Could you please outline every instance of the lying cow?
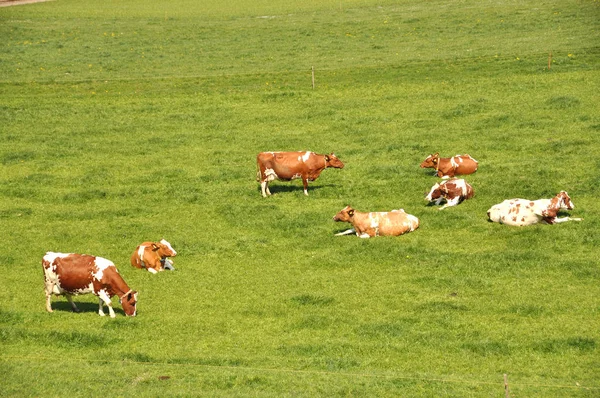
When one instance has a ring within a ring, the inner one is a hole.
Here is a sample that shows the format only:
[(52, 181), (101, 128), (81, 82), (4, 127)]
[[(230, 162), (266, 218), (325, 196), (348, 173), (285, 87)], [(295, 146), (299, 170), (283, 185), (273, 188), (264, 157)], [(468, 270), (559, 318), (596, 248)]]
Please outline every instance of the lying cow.
[(173, 263), (168, 257), (173, 257), (177, 255), (177, 253), (172, 247), (170, 243), (164, 239), (159, 242), (144, 242), (138, 246), (133, 253), (130, 260), (133, 267), (141, 269), (143, 268), (154, 274), (165, 269), (174, 270)]
[(354, 233), (361, 238), (368, 238), (378, 236), (398, 236), (416, 230), (419, 225), (419, 219), (412, 215), (406, 213), (403, 209), (386, 212), (371, 212), (367, 213), (355, 211), (352, 207), (347, 206), (332, 218), (334, 221), (347, 222), (351, 223), (353, 228), (335, 235), (336, 236), (346, 235)]
[(474, 173), (478, 167), (478, 162), (469, 155), (467, 154), (459, 155), (449, 158), (439, 158), (439, 152), (428, 156), (420, 165), (421, 168), (435, 168), (437, 177), (446, 178), (454, 177), (456, 175), (466, 175)]
[(42, 261), (45, 282), (46, 308), (48, 312), (53, 312), (51, 305), (51, 295), (65, 295), (74, 312), (80, 312), (72, 299), (73, 295), (92, 293), (99, 297), (99, 308), (98, 312), (100, 316), (105, 316), (103, 309), (103, 303), (108, 307), (110, 317), (114, 319), (115, 315), (112, 305), (111, 298), (117, 295), (124, 311), (127, 316), (135, 316), (138, 293), (130, 289), (112, 262), (104, 258), (87, 255), (68, 253), (70, 254), (47, 252)]
[(558, 218), (557, 215), (561, 209), (568, 210), (574, 209), (574, 205), (566, 191), (562, 191), (551, 199), (541, 199), (533, 201), (525, 199), (514, 199), (506, 200), (499, 204), (493, 206), (487, 211), (488, 219), (491, 221), (514, 226), (523, 226), (535, 224), (541, 222), (552, 224), (569, 221), (581, 221), (581, 218), (574, 218), (568, 217)]
[(452, 178), (452, 179), (442, 181), (441, 183), (436, 183), (431, 189), (429, 193), (425, 198), (428, 202), (432, 202), (436, 205), (438, 205), (445, 201), (447, 203), (438, 210), (442, 210), (447, 207), (456, 206), (465, 200), (473, 197), (474, 193), (472, 186), (463, 179)]
[(258, 154), (257, 159), (258, 172), (257, 173), (257, 179), (260, 183), (261, 187), (262, 196), (265, 197), (271, 193), (268, 187), (269, 182), (277, 179), (287, 181), (300, 178), (302, 179), (304, 190), (304, 194), (308, 196), (308, 181), (313, 181), (317, 179), (323, 170), (330, 167), (343, 169), (344, 165), (335, 154), (323, 155), (308, 151), (302, 151), (300, 152), (262, 152)]

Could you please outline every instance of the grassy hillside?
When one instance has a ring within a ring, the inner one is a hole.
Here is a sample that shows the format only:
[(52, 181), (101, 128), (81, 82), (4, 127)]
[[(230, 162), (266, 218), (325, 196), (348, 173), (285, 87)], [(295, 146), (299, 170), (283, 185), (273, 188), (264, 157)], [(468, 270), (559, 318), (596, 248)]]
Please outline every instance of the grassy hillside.
[[(66, 395), (213, 396), (502, 396), (507, 373), (512, 397), (591, 397), (600, 394), (599, 248), (597, 204), (600, 163), (598, 95), (600, 2), (594, 1), (305, 1), (297, 4), (279, 1), (193, 2), (59, 0), (31, 5), (0, 8), (0, 206), (4, 247), (0, 257), (0, 363), (4, 373), (0, 396)], [(125, 318), (115, 298), (118, 319), (99, 318), (94, 296), (75, 298), (83, 313), (73, 315), (65, 298), (53, 298), (54, 314), (45, 313), (41, 258), (46, 251), (90, 253), (113, 260), (130, 286), (140, 291), (137, 318)], [(326, 170), (303, 196), (301, 181), (271, 183), (272, 198), (262, 199), (256, 179), (256, 154), (262, 150), (306, 150), (336, 154), (347, 164), (343, 170)], [(475, 198), (442, 212), (424, 202), (424, 194), (438, 179), (417, 166), (430, 152), (448, 156), (467, 152), (479, 161), (480, 171), (466, 178), (475, 188)], [(568, 191), (583, 222), (515, 228), (487, 222), (486, 211), (492, 205), (513, 196), (534, 199), (553, 196), (562, 189)], [(402, 208), (421, 219), (421, 228), (403, 237), (368, 239), (333, 236), (349, 225), (333, 223), (332, 217), (348, 203), (362, 212)], [(128, 257), (139, 242), (167, 238), (178, 252), (174, 271), (154, 275), (131, 268)]]

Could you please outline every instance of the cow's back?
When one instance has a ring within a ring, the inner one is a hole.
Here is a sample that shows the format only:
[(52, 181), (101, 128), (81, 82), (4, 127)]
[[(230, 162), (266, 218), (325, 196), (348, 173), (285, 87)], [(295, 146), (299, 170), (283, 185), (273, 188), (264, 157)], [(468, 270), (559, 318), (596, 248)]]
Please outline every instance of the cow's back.
[(418, 228), (419, 224), (418, 218), (410, 214), (407, 214), (404, 210), (400, 209), (401, 210), (395, 210), (388, 212), (375, 213), (379, 224), (379, 235), (384, 236), (398, 236), (413, 231)]
[(468, 154), (462, 155), (457, 155), (450, 159), (454, 167), (456, 164), (455, 170), (455, 174), (466, 175), (474, 173), (478, 168), (478, 162)]
[(278, 179), (283, 180), (290, 180), (296, 178), (300, 178), (302, 174), (306, 172), (303, 159), (308, 159), (307, 152), (261, 152), (257, 158), (257, 163), (263, 179), (272, 175)]
[(130, 260), (131, 264), (133, 267), (141, 269), (143, 265), (142, 263), (145, 253), (146, 250), (151, 246), (153, 242), (144, 242), (139, 245), (136, 248), (132, 254)]
[(65, 293), (74, 294), (83, 294), (93, 292), (93, 274), (95, 270), (95, 256), (68, 253), (70, 254), (47, 252), (42, 261), (46, 283), (52, 283), (54, 294), (61, 294)]

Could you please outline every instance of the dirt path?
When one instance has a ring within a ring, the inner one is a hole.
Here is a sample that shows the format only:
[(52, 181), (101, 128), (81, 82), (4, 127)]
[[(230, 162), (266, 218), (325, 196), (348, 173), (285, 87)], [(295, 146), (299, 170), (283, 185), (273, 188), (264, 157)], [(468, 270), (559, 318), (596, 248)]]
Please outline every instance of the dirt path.
[(53, 1), (51, 0), (0, 0), (0, 7), (4, 7), (18, 5), (35, 3), (49, 1)]

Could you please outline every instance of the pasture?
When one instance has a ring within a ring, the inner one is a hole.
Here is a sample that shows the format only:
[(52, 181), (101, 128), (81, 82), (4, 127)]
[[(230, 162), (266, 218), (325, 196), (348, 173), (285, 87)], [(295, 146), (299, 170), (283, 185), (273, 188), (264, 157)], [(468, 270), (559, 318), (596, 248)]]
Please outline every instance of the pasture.
[[(255, 1), (60, 0), (0, 8), (0, 212), (3, 248), (0, 254), (0, 396), (307, 396), (502, 397), (506, 373), (511, 397), (592, 397), (600, 395), (600, 245), (598, 211), (600, 160), (598, 94), (600, 2), (589, 0), (424, 1), (359, 0)], [(82, 312), (75, 315), (64, 298), (53, 298), (54, 314), (45, 312), (41, 260), (46, 251), (87, 253), (112, 259), (128, 284), (139, 292), (138, 317), (127, 319), (114, 297), (116, 319), (98, 317), (95, 296), (75, 297)], [(325, 170), (303, 195), (301, 182), (272, 182), (270, 198), (262, 198), (256, 178), (256, 153), (271, 150), (307, 150), (336, 154), (347, 167)], [(428, 154), (439, 151), (444, 157), (467, 152), (479, 161), (479, 171), (465, 178), (474, 188), (476, 197), (443, 212), (425, 203), (424, 196), (438, 179), (418, 165)], [(584, 221), (518, 228), (487, 222), (486, 209), (507, 198), (547, 199), (566, 189), (576, 206), (569, 214)], [(349, 227), (331, 220), (347, 204), (363, 212), (402, 208), (421, 219), (421, 228), (405, 236), (368, 239), (333, 235)], [(128, 259), (137, 244), (165, 237), (178, 252), (173, 271), (155, 275), (132, 268)]]

